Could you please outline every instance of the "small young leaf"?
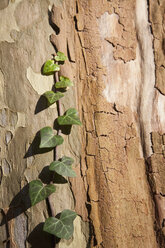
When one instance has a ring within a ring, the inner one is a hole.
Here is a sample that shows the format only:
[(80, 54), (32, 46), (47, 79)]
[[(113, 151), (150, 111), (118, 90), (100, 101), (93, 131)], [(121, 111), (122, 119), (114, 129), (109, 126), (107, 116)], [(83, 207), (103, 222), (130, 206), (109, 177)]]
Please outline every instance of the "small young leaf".
[(63, 156), (62, 159), (61, 159), (57, 161), (52, 162), (49, 167), (49, 170), (54, 171), (63, 176), (73, 177), (77, 176), (76, 175), (75, 171), (72, 170), (72, 166), (70, 165), (72, 165), (74, 161), (73, 159), (69, 157)]
[(55, 186), (51, 184), (49, 185), (44, 186), (40, 180), (34, 180), (29, 183), (29, 193), (32, 206), (33, 206), (39, 202), (47, 198), (50, 194), (54, 193), (56, 189)]
[(43, 67), (43, 74), (46, 75), (50, 75), (55, 73), (53, 72), (60, 71), (60, 66), (59, 65), (54, 63), (54, 60), (50, 60), (46, 61)]
[(48, 91), (44, 93), (44, 95), (47, 99), (48, 103), (49, 106), (56, 102), (57, 101), (64, 96), (64, 94), (60, 92), (55, 93), (52, 91)]
[(57, 119), (57, 120), (60, 126), (61, 125), (74, 125), (72, 124), (78, 125), (82, 125), (82, 124), (78, 116), (78, 113), (76, 109), (72, 108), (70, 108), (70, 110), (69, 108), (63, 116), (59, 116)]
[(41, 139), (39, 148), (52, 148), (63, 143), (64, 140), (63, 140), (62, 136), (58, 135), (54, 135), (53, 131), (51, 127), (45, 127), (40, 130)]
[(60, 81), (58, 82), (56, 82), (55, 87), (58, 88), (67, 88), (65, 87), (73, 86), (73, 82), (72, 81), (71, 82), (69, 78), (62, 76), (60, 76)]
[(52, 217), (48, 218), (45, 222), (43, 229), (45, 231), (58, 237), (58, 238), (62, 238), (67, 240), (70, 239), (73, 234), (74, 227), (73, 226), (73, 222), (77, 215), (75, 212), (65, 209), (67, 210), (63, 210), (61, 214), (59, 219)]
[(56, 54), (55, 59), (57, 61), (63, 61), (67, 60), (67, 58), (64, 53), (60, 52), (57, 52), (57, 56)]

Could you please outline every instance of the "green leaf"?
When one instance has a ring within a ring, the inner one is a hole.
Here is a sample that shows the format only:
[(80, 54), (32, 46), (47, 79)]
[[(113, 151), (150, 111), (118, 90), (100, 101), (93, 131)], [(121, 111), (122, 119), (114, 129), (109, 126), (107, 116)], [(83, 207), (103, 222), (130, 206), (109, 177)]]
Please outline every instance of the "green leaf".
[(43, 74), (46, 75), (50, 75), (55, 73), (53, 72), (60, 71), (60, 66), (59, 65), (54, 63), (54, 60), (50, 60), (46, 61), (43, 67)]
[(82, 124), (78, 116), (78, 113), (76, 109), (72, 108), (70, 108), (70, 110), (69, 108), (63, 116), (59, 116), (57, 119), (57, 120), (60, 126), (61, 125), (74, 125), (72, 124), (78, 125), (82, 125)]
[(45, 231), (58, 237), (58, 238), (62, 238), (67, 240), (70, 239), (73, 234), (74, 228), (73, 226), (73, 222), (77, 215), (74, 211), (68, 210), (67, 209), (63, 211), (62, 212), (59, 219), (52, 217), (48, 218), (45, 222), (43, 229)]
[(52, 148), (63, 143), (64, 140), (63, 140), (62, 136), (58, 135), (54, 135), (53, 131), (51, 127), (45, 127), (40, 130), (41, 139), (39, 148)]
[(56, 54), (55, 59), (57, 61), (63, 61), (67, 60), (67, 58), (64, 53), (60, 52), (57, 52), (57, 56)]
[(56, 189), (54, 185), (51, 184), (49, 185), (44, 186), (40, 180), (34, 180), (29, 183), (29, 193), (32, 206), (33, 206), (39, 202), (45, 199), (50, 195), (55, 192)]
[(60, 92), (55, 93), (52, 91), (48, 91), (43, 94), (47, 99), (48, 103), (49, 106), (56, 102), (57, 101), (64, 96), (64, 94)]
[(72, 165), (74, 161), (73, 159), (69, 157), (63, 156), (62, 159), (61, 159), (57, 161), (52, 162), (49, 167), (50, 172), (51, 171), (54, 171), (63, 176), (73, 177), (77, 176), (76, 175), (75, 171), (72, 170), (72, 166), (70, 165)]
[(69, 78), (62, 76), (60, 76), (60, 81), (58, 82), (56, 82), (55, 87), (58, 88), (67, 88), (65, 87), (73, 86), (73, 82), (72, 81), (71, 82)]

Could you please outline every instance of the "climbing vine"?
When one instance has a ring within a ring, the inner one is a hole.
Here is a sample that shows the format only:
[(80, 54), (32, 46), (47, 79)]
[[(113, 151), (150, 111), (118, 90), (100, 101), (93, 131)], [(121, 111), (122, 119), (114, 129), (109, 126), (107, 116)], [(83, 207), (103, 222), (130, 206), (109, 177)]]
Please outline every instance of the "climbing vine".
[[(72, 158), (65, 156), (57, 160), (57, 146), (61, 145), (65, 141), (61, 135), (61, 131), (60, 127), (64, 126), (81, 125), (82, 124), (78, 116), (77, 110), (73, 108), (69, 108), (62, 116), (61, 113), (60, 99), (63, 98), (68, 87), (73, 86), (73, 82), (68, 78), (64, 76), (60, 76), (60, 79), (58, 74), (60, 70), (60, 65), (64, 63), (67, 58), (62, 52), (57, 52), (53, 59), (46, 61), (43, 67), (43, 75), (55, 75), (55, 90), (45, 92), (43, 95), (47, 100), (48, 107), (53, 104), (57, 102), (58, 114), (57, 120), (59, 128), (56, 134), (55, 134), (53, 129), (48, 126), (45, 127), (40, 130), (40, 143), (39, 148), (42, 149), (48, 148), (49, 149), (54, 149), (55, 161), (52, 161), (48, 169), (52, 172), (52, 179), (49, 184), (45, 185), (39, 180), (34, 180), (30, 182), (29, 187), (29, 194), (32, 206), (33, 206), (43, 200), (48, 199), (50, 195), (56, 191), (56, 188), (53, 182), (54, 173), (67, 177), (75, 177), (76, 175), (75, 171), (71, 168), (74, 161)], [(60, 238), (66, 239), (70, 239), (73, 234), (74, 227), (73, 226), (73, 222), (76, 217), (77, 213), (68, 209), (64, 209), (61, 213), (59, 218), (55, 217), (54, 213), (52, 212), (51, 217), (47, 218), (44, 224), (43, 230)]]

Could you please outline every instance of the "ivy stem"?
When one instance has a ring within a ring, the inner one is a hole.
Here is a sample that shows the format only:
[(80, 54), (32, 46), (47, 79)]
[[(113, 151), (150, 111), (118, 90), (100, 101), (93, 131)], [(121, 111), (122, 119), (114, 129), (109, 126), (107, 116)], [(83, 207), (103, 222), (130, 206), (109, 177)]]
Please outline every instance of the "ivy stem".
[[(55, 213), (53, 205), (51, 201), (51, 196), (52, 195), (48, 196), (48, 202), (52, 218), (53, 217), (57, 216), (56, 215), (56, 213)], [(53, 151), (53, 157), (54, 161), (58, 160), (58, 157), (57, 146), (56, 146)], [(59, 117), (61, 114), (61, 106), (60, 101), (58, 101), (56, 102), (57, 108), (57, 112)], [(58, 72), (59, 71), (55, 72), (54, 77), (54, 81), (57, 82), (59, 81), (59, 76)], [(55, 237), (53, 237), (53, 247), (55, 248), (56, 246)], [(50, 183), (53, 184), (54, 180), (54, 174), (55, 176), (54, 172), (52, 175), (52, 179)], [(60, 135), (61, 134), (61, 130), (59, 129), (57, 129), (57, 135)], [(57, 62), (56, 62), (57, 64), (59, 63)]]
[[(61, 116), (61, 105), (59, 99), (56, 104), (57, 106), (57, 110), (58, 116)], [(59, 80), (59, 72), (57, 72), (59, 71), (55, 72), (54, 76), (55, 78), (55, 82), (58, 82)], [(57, 145), (54, 149), (54, 160), (57, 160), (58, 159), (57, 152)], [(59, 129), (57, 129), (57, 135), (60, 135), (61, 134), (61, 130)], [(58, 62), (55, 63), (58, 64)]]

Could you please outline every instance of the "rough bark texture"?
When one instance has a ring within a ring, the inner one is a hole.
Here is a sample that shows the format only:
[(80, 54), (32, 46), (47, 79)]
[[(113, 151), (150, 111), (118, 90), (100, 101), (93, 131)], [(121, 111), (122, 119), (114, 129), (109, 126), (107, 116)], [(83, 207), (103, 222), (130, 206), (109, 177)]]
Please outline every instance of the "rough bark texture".
[[(46, 154), (33, 154), (34, 138), (36, 132), (45, 125), (52, 125), (52, 121), (57, 114), (55, 107), (41, 111), (42, 103), (38, 102), (39, 96), (51, 87), (53, 80), (40, 75), (40, 69), (44, 61), (54, 52), (48, 40), (49, 35), (55, 30), (50, 39), (56, 49), (68, 55), (69, 60), (61, 70), (61, 74), (72, 78), (75, 83), (75, 87), (69, 91), (62, 101), (63, 111), (70, 107), (77, 106), (84, 124), (82, 129), (73, 128), (70, 136), (65, 138), (65, 142), (61, 149), (59, 154), (71, 155), (75, 157), (77, 165), (76, 170), (78, 177), (68, 183), (58, 187), (58, 193), (51, 198), (57, 213), (64, 208), (75, 209), (81, 217), (76, 218), (74, 237), (69, 241), (62, 241), (56, 246), (62, 248), (67, 247), (130, 248), (135, 247), (164, 248), (165, 190), (164, 182), (165, 176), (165, 160), (164, 156), (165, 138), (165, 123), (164, 112), (165, 108), (164, 61), (165, 50), (164, 46), (165, 32), (165, 0), (72, 0), (68, 1), (62, 0), (50, 1), (50, 5), (54, 3), (51, 17), (48, 22), (47, 10), (49, 1), (35, 0), (20, 0), (15, 2), (2, 1), (0, 5), (0, 20), (3, 24), (3, 30), (0, 28), (0, 83), (1, 109), (0, 113), (1, 137), (1, 184), (2, 206), (2, 235), (1, 242), (7, 248), (5, 241), (10, 236), (10, 246), (15, 247), (45, 247), (45, 241), (47, 247), (51, 247), (51, 238), (47, 235), (41, 234), (41, 224), (37, 226), (39, 222), (43, 222), (48, 214), (45, 203), (41, 203), (29, 210), (28, 202), (20, 200), (20, 188), (24, 198), (27, 193), (26, 184), (37, 177), (41, 169), (52, 160), (52, 153)], [(44, 240), (39, 246), (40, 234)]]
[[(53, 161), (53, 152), (38, 154), (38, 139), (34, 137), (40, 129), (45, 126), (52, 126), (57, 114), (55, 103), (51, 108), (45, 109), (45, 101), (39, 96), (53, 87), (53, 76), (46, 77), (41, 75), (41, 68), (44, 62), (54, 53), (54, 49), (49, 40), (49, 36), (54, 32), (49, 23), (50, 22), (48, 9), (55, 1), (39, 0), (8, 1), (1, 1), (0, 6), (0, 76), (0, 129), (1, 165), (0, 170), (1, 174), (0, 178), (1, 184), (0, 194), (1, 202), (1, 224), (0, 247), (15, 247), (19, 248), (28, 247), (52, 248), (52, 237), (42, 231), (43, 223), (49, 212), (46, 202), (44, 201), (31, 208), (28, 195), (28, 183), (34, 179), (41, 178), (43, 182), (47, 182), (49, 177), (48, 165)], [(54, 206), (55, 213), (59, 213), (64, 209), (74, 209), (75, 202), (73, 194), (70, 188), (70, 183), (57, 184), (56, 193), (51, 197), (51, 201)], [(59, 157), (63, 155), (74, 157), (77, 166), (80, 160), (80, 137), (78, 128), (73, 128), (70, 137), (64, 136), (65, 140), (64, 145), (58, 149)], [(57, 245), (60, 247), (85, 247), (87, 242), (86, 232), (88, 232), (88, 224), (81, 221), (81, 217), (77, 217), (75, 221), (76, 226), (73, 238), (69, 242), (62, 241)], [(75, 88), (72, 88), (67, 94), (62, 107), (62, 111), (69, 107), (76, 107)], [(68, 69), (68, 76), (74, 80), (74, 76)], [(65, 71), (69, 67), (69, 62), (65, 67)]]

